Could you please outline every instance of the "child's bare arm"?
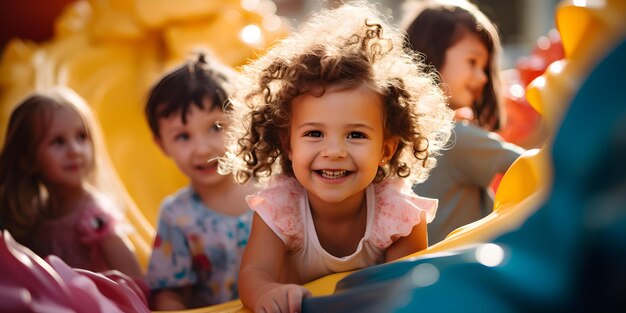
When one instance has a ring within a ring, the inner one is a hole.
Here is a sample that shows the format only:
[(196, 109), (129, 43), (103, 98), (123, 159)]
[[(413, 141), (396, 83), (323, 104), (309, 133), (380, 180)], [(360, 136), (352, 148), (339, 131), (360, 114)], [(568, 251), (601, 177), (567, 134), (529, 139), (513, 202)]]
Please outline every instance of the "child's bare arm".
[(397, 240), (386, 251), (385, 258), (385, 262), (392, 261), (416, 252), (424, 249), (428, 247), (427, 232), (427, 223), (425, 214), (421, 211), (420, 216), (420, 223), (414, 226), (410, 234)]
[(108, 236), (101, 241), (101, 246), (105, 260), (110, 267), (119, 271), (133, 278), (139, 278), (144, 277), (137, 259), (132, 249), (132, 245), (127, 238), (114, 233), (113, 235)]
[(280, 279), (284, 274), (287, 253), (285, 244), (265, 223), (255, 212), (252, 224), (252, 228), (249, 241), (244, 252), (239, 277), (239, 292), (242, 303), (247, 307), (257, 312), (301, 312), (301, 302), (303, 297), (309, 295), (308, 290), (301, 286), (293, 284), (283, 284)]

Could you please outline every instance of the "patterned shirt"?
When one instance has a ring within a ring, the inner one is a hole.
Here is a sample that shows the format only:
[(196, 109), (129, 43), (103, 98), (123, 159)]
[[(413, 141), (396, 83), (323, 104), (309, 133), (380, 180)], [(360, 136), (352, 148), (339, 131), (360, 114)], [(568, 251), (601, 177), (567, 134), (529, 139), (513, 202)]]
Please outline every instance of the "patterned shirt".
[(252, 218), (252, 211), (236, 216), (225, 215), (214, 211), (205, 206), (197, 194), (190, 187), (186, 187), (164, 200), (160, 210), (157, 231), (147, 273), (147, 282), (151, 290), (155, 290), (191, 286), (193, 294), (185, 299), (188, 308), (217, 304), (238, 298), (237, 289), (237, 280), (241, 257), (249, 236)]

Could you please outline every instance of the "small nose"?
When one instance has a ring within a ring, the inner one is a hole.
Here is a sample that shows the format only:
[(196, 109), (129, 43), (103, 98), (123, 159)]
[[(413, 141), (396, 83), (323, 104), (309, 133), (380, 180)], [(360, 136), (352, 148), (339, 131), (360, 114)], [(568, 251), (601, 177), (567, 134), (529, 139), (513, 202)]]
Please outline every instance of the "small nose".
[(480, 82), (481, 86), (483, 86), (487, 83), (488, 77), (486, 71), (485, 73), (485, 69), (479, 68), (477, 68), (475, 72), (476, 79)]
[(334, 159), (338, 159), (346, 157), (347, 153), (344, 140), (341, 138), (328, 138), (326, 141), (322, 151), (322, 156), (327, 158)]
[(68, 150), (70, 154), (77, 154), (81, 153), (83, 149), (83, 145), (77, 140), (70, 140), (68, 143)]

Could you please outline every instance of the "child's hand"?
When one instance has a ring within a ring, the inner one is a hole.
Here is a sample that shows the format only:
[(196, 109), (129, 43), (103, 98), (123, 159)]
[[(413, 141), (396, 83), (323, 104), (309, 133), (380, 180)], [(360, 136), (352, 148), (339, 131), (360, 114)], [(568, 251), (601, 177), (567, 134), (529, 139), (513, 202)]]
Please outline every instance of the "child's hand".
[(299, 285), (291, 284), (285, 284), (270, 290), (258, 299), (254, 312), (259, 313), (292, 313), (301, 312), (301, 306), (303, 298), (311, 295), (307, 289)]

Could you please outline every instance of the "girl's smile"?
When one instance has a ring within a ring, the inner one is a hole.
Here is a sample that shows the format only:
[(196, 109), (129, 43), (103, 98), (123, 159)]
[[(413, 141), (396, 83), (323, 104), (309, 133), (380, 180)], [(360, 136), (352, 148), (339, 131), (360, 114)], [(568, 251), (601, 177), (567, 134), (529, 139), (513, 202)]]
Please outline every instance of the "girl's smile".
[(345, 177), (350, 174), (351, 174), (351, 172), (344, 170), (320, 170), (318, 171), (317, 171), (321, 176), (327, 179), (335, 180), (338, 179)]

